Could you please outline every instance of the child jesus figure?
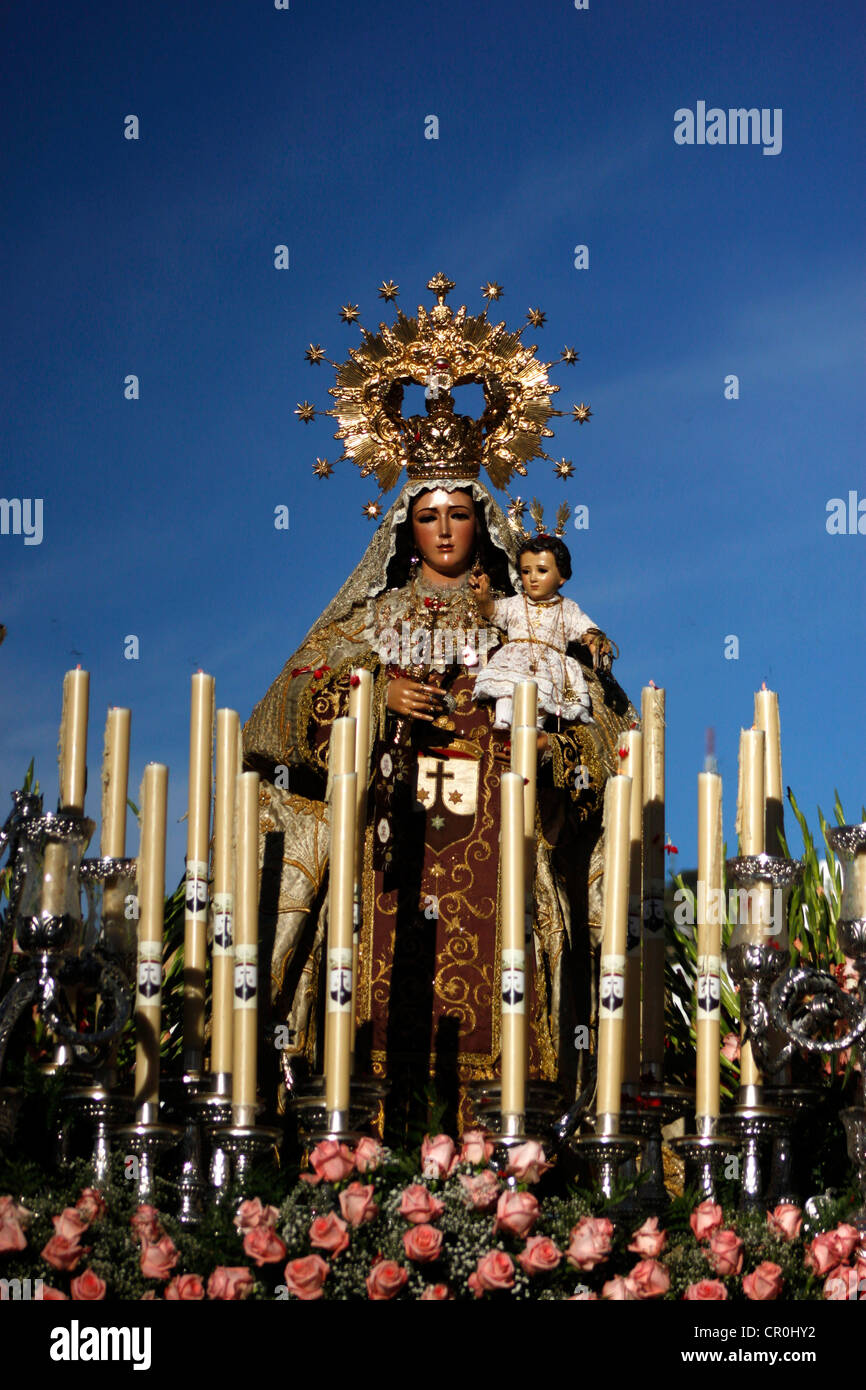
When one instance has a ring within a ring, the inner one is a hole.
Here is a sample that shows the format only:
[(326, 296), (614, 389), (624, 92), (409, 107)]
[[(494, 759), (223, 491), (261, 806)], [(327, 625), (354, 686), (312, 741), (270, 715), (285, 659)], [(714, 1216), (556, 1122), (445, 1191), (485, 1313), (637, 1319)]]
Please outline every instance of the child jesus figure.
[(566, 654), (569, 642), (582, 641), (590, 648), (595, 669), (610, 661), (611, 643), (575, 602), (558, 593), (572, 573), (570, 551), (557, 536), (540, 535), (526, 540), (519, 548), (517, 562), (523, 592), (512, 597), (493, 600), (488, 576), (484, 574), (470, 576), (479, 612), (507, 633), (507, 642), (496, 651), (475, 679), (475, 695), (496, 700), (495, 729), (510, 729), (514, 687), (517, 682), (532, 679), (538, 685), (538, 726), (540, 730), (548, 714), (566, 721), (592, 722), (591, 701), (579, 662)]

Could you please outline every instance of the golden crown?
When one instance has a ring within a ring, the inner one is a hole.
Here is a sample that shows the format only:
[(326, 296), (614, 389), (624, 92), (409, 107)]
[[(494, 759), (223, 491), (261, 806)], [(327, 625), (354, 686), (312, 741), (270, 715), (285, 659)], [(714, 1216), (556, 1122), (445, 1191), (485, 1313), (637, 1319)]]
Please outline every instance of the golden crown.
[[(336, 402), (326, 413), (339, 421), (334, 437), (343, 441), (343, 456), (358, 465), (364, 478), (374, 474), (380, 488), (379, 499), (366, 504), (363, 511), (373, 519), (381, 514), (380, 498), (397, 484), (404, 465), (410, 478), (477, 478), (483, 464), (494, 486), (505, 489), (515, 473), (526, 477), (528, 462), (540, 457), (554, 463), (556, 475), (566, 480), (574, 471), (570, 460), (554, 461), (543, 449), (542, 440), (553, 435), (547, 421), (563, 414), (550, 403), (559, 387), (549, 382), (548, 371), (556, 364), (539, 361), (536, 348), (520, 341), (527, 326), (542, 327), (546, 317), (540, 309), (529, 309), (527, 323), (515, 332), (488, 320), (489, 305), (501, 297), (502, 287), (490, 281), (480, 290), (487, 303), (479, 316), (469, 315), (464, 305), (456, 311), (444, 301), (455, 285), (440, 271), (427, 282), (437, 301), (429, 311), (419, 305), (417, 317), (406, 317), (398, 307), (394, 324), (380, 323), (378, 334), (361, 328), (362, 342), (343, 363), (330, 362), (320, 344), (310, 344), (304, 356), (312, 366), (327, 360), (336, 372), (336, 385), (329, 389)], [(484, 391), (485, 408), (479, 419), (455, 413), (452, 387), (477, 383)], [(413, 383), (426, 386), (426, 416), (402, 416), (403, 388)], [(303, 423), (316, 419), (316, 408), (305, 399), (294, 412)], [(391, 303), (400, 289), (391, 280), (381, 285), (378, 296)], [(358, 320), (358, 305), (346, 304), (339, 315), (347, 325)], [(591, 417), (590, 408), (582, 402), (572, 408), (573, 418), (582, 424)], [(312, 471), (319, 477), (329, 477), (334, 467), (325, 459), (317, 459)], [(557, 362), (577, 363), (578, 353), (567, 347)]]

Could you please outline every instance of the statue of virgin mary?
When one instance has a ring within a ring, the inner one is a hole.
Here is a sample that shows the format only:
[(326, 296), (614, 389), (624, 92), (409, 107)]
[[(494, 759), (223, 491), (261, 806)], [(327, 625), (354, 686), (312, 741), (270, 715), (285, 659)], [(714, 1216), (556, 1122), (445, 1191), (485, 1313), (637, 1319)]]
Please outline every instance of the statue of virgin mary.
[[(438, 305), (379, 334), (392, 360), (372, 340), (338, 371), (337, 409), (348, 453), (390, 487), (405, 465), (408, 478), (354, 570), (255, 708), (244, 729), (245, 764), (261, 773), (261, 940), (271, 942), (271, 999), (275, 1019), (285, 1023), (286, 1057), (294, 1072), (321, 1069), (328, 874), (328, 753), (332, 722), (347, 713), (352, 672), (364, 667), (372, 673), (374, 693), (361, 902), (361, 933), (356, 1008), (356, 1070), (388, 1081), (389, 1131), (399, 1135), (418, 1104), (436, 1090), (454, 1127), (468, 1122), (467, 1085), (497, 1078), (500, 1058), (500, 777), (508, 765), (508, 732), (494, 729), (494, 705), (474, 695), (475, 676), (504, 637), (477, 611), (472, 576), (487, 573), (494, 593), (511, 596), (519, 583), (514, 564), (519, 535), (478, 475), (482, 460), (493, 478), (538, 449), (540, 396), (551, 416), (546, 369), (523, 344), (504, 356), (502, 328), (443, 305), (450, 281), (432, 279)], [(622, 690), (578, 647), (592, 703), (593, 722), (570, 724), (551, 718), (540, 734), (532, 965), (528, 973), (531, 1077), (558, 1084), (566, 1104), (576, 1095), (583, 1055), (575, 1045), (578, 1025), (591, 1022), (592, 952), (601, 924), (601, 812), (605, 780), (616, 772), (617, 739), (638, 717)], [(479, 422), (454, 413), (451, 386), (474, 380), (482, 383), (489, 406)], [(401, 418), (402, 381), (427, 380), (427, 416)]]

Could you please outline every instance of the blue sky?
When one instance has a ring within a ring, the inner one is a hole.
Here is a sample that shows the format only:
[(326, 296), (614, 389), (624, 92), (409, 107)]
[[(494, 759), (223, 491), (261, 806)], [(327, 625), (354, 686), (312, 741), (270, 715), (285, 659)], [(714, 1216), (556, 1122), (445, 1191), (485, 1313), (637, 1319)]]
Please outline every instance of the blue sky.
[[(368, 327), (393, 314), (375, 294), (383, 278), (398, 281), (405, 312), (430, 301), (425, 282), (441, 268), (457, 283), (451, 301), (479, 312), (483, 281), (502, 282), (501, 316), (514, 327), (538, 304), (548, 323), (526, 334), (550, 360), (573, 343), (582, 361), (554, 372), (562, 408), (586, 399), (594, 416), (585, 428), (563, 418), (549, 450), (576, 463), (568, 486), (536, 462), (526, 492), (590, 506), (590, 529), (570, 534), (575, 576), (566, 589), (620, 645), (617, 677), (636, 702), (649, 678), (668, 689), (668, 826), (684, 868), (696, 860), (696, 784), (707, 727), (714, 727), (732, 845), (738, 734), (762, 680), (780, 693), (785, 777), (812, 821), (838, 789), (849, 818), (858, 820), (866, 792), (863, 722), (865, 535), (828, 535), (827, 502), (857, 489), (864, 499), (862, 65), (866, 26), (861, 5), (637, 3), (441, 4), (267, 2), (30, 4), (3, 15), (2, 496), (44, 499), (42, 544), (0, 535), (1, 619), (9, 631), (0, 653), (0, 790), (5, 798), (33, 755), (50, 805), (56, 796), (55, 749), (63, 672), (78, 662), (91, 672), (90, 788), (97, 789), (104, 713), (109, 703), (132, 707), (132, 796), (148, 759), (170, 764), (169, 881), (183, 872), (189, 677), (199, 666), (216, 676), (217, 703), (247, 714), (361, 554), (373, 528), (360, 512), (372, 491), (348, 462), (326, 483), (311, 474), (316, 455), (338, 456), (329, 418), (302, 427), (292, 413), (305, 396), (324, 408), (331, 377), (303, 361), (310, 340), (341, 360), (359, 336), (337, 318), (340, 304), (356, 302)], [(782, 147), (675, 144), (674, 112), (698, 105), (782, 110)], [(123, 399), (126, 374), (140, 377), (140, 400)], [(139, 636), (140, 660), (124, 660), (124, 636)], [(273, 247), (289, 246), (290, 269), (275, 270)], [(140, 139), (124, 139), (126, 115), (139, 116)], [(575, 245), (589, 246), (589, 269), (574, 269)], [(277, 505), (289, 506), (289, 531), (273, 528)], [(725, 637), (739, 637), (739, 660), (725, 660)], [(739, 400), (724, 399), (727, 375), (739, 377)], [(425, 117), (438, 116), (439, 139), (425, 139)]]

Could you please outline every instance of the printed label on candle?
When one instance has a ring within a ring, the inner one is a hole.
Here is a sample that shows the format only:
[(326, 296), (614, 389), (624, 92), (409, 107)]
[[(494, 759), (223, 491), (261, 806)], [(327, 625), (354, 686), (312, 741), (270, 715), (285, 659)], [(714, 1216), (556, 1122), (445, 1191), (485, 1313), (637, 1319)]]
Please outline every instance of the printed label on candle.
[(664, 930), (664, 902), (662, 898), (650, 897), (643, 902), (643, 931), (654, 936)]
[(328, 1011), (334, 1013), (350, 1013), (352, 1006), (352, 981), (353, 951), (346, 948), (331, 948), (328, 952)]
[(701, 955), (697, 959), (697, 1006), (699, 1019), (709, 1021), (720, 1020), (720, 956)]
[(624, 996), (625, 955), (608, 955), (601, 958), (599, 1018), (623, 1018)]
[(525, 951), (508, 948), (502, 950), (502, 1014), (525, 1014)]
[(202, 861), (188, 860), (186, 870), (186, 880), (185, 899), (186, 915), (197, 920), (206, 920), (208, 903), (208, 867), (206, 862)]
[(627, 956), (633, 956), (640, 953), (641, 939), (641, 918), (639, 910), (632, 911), (628, 912), (627, 925)]
[(213, 903), (214, 920), (213, 943), (213, 956), (233, 955), (233, 894), (229, 893), (214, 894)]
[(162, 968), (162, 942), (139, 942), (137, 972), (137, 1007), (159, 1005), (161, 1000)]
[(258, 962), (258, 945), (237, 945), (234, 949), (235, 958), (234, 977), (234, 1009), (255, 1009), (257, 1004)]

